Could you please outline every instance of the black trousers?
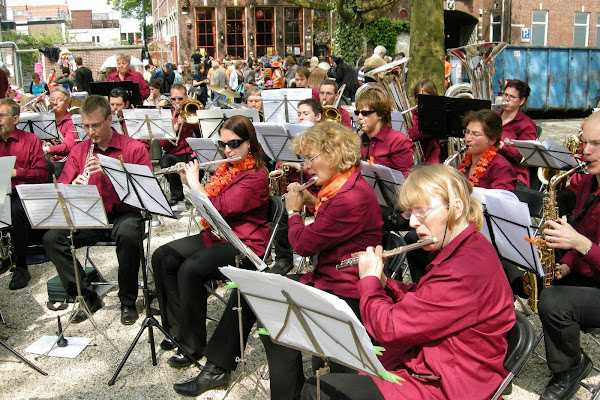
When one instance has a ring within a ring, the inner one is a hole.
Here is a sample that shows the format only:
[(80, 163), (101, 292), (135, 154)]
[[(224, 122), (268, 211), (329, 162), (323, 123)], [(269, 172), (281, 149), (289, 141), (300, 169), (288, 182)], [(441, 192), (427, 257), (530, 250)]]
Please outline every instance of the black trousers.
[(600, 288), (590, 286), (593, 282), (576, 275), (567, 275), (566, 277), (558, 281), (556, 285), (542, 290), (540, 297), (539, 314), (542, 325), (547, 358), (549, 369), (554, 373), (563, 372), (576, 366), (580, 359), (581, 354), (580, 345), (580, 329), (600, 327)]
[[(320, 381), (320, 400), (384, 400), (383, 396), (371, 378), (367, 376), (352, 374), (345, 374), (333, 373), (322, 377)], [(310, 378), (304, 386), (301, 396), (302, 400), (317, 400), (317, 391), (316, 378)]]
[[(180, 176), (176, 173), (171, 174), (167, 174), (165, 175), (169, 184), (171, 196), (172, 200), (183, 200), (183, 188)], [(166, 168), (172, 166), (180, 162), (189, 162), (191, 158), (190, 155), (177, 156), (172, 154), (164, 153), (160, 160), (160, 168)]]
[(25, 211), (16, 190), (13, 190), (10, 197), (11, 203), (11, 212), (12, 226), (10, 230), (11, 240), (13, 246), (15, 266), (19, 268), (27, 269), (26, 258), (26, 254), (27, 246), (34, 243), (38, 243), (45, 232), (45, 230), (33, 230), (28, 219)]
[[(206, 332), (207, 292), (203, 284), (209, 281), (223, 277), (217, 268), (228, 265), (234, 265), (236, 252), (231, 244), (221, 244), (206, 248), (203, 244), (199, 234), (170, 242), (158, 248), (152, 256), (152, 264), (163, 326), (175, 337), (189, 354), (198, 357), (202, 355), (206, 346)], [(227, 330), (225, 336), (232, 334)]]
[(288, 239), (288, 216), (286, 211), (284, 211), (280, 221), (279, 225), (275, 234), (274, 243), (275, 256), (276, 260), (286, 259), (292, 262), (293, 255), (291, 246)]
[[(74, 243), (75, 247), (91, 246), (100, 241), (115, 241), (117, 258), (119, 267), (118, 274), (119, 290), (118, 294), (122, 305), (134, 306), (138, 295), (138, 274), (143, 252), (142, 244), (144, 231), (143, 220), (140, 214), (136, 210), (116, 216), (108, 218), (113, 225), (113, 229), (93, 229), (76, 231), (74, 235)], [(43, 238), (43, 244), (47, 255), (55, 265), (63, 286), (69, 295), (76, 296), (76, 285), (72, 254), (70, 250), (70, 232), (66, 230), (47, 230)], [(81, 264), (77, 261), (83, 294), (88, 299), (96, 296), (86, 279)]]

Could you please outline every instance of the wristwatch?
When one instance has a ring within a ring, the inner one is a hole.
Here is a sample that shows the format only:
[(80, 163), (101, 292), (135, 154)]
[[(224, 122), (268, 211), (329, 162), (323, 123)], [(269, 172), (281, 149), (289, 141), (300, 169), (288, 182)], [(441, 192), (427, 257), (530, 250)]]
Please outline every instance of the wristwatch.
[(300, 214), (300, 211), (298, 210), (287, 210), (288, 217), (292, 217), (291, 216), (296, 214)]

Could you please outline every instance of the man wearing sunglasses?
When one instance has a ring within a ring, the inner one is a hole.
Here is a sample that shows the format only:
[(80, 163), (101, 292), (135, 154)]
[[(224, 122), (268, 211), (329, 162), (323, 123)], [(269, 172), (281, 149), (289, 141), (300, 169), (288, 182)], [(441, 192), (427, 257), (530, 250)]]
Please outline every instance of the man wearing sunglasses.
[[(160, 161), (161, 168), (166, 168), (174, 165), (180, 162), (189, 162), (192, 156), (192, 151), (185, 138), (192, 137), (199, 137), (200, 133), (198, 124), (188, 124), (186, 120), (181, 116), (181, 109), (182, 105), (188, 97), (186, 87), (180, 84), (173, 84), (170, 91), (170, 98), (172, 106), (173, 122), (173, 127), (177, 137), (176, 143), (166, 140), (161, 140), (161, 145), (164, 151)], [(184, 200), (182, 183), (178, 174), (167, 174), (166, 177), (169, 183), (170, 189), (170, 205), (173, 206), (174, 211), (183, 211), (184, 207), (183, 204), (177, 204)]]

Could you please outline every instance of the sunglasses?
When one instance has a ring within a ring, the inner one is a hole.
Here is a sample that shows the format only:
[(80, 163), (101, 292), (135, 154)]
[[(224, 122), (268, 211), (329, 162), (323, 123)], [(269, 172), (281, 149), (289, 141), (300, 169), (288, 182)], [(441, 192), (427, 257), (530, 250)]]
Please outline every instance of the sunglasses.
[(355, 110), (354, 113), (357, 116), (361, 115), (365, 117), (370, 115), (376, 112), (375, 110)]
[(240, 147), (246, 140), (239, 139), (236, 139), (225, 142), (219, 140), (217, 143), (219, 148), (223, 149), (227, 146), (231, 149), (236, 149)]

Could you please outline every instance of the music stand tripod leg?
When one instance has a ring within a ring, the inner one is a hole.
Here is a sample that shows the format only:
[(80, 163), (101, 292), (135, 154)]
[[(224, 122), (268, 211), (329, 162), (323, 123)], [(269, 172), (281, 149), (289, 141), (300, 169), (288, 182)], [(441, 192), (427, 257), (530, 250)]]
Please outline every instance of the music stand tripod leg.
[(27, 359), (22, 355), (7, 344), (4, 341), (0, 340), (0, 346), (4, 348), (24, 363), (39, 373), (44, 376), (48, 376), (48, 374), (37, 366)]
[(150, 213), (145, 211), (144, 218), (147, 224), (148, 236), (145, 253), (142, 258), (143, 262), (142, 270), (143, 290), (144, 303), (146, 316), (138, 332), (120, 362), (108, 383), (109, 386), (114, 385), (117, 378), (132, 352), (138, 343), (145, 329), (148, 328), (148, 334), (152, 361), (152, 365), (156, 366), (157, 362), (153, 328), (157, 328), (166, 338), (173, 342), (176, 347), (201, 371), (202, 366), (188, 354), (172, 335), (169, 334), (152, 314), (150, 306), (147, 270), (149, 267), (150, 256), (151, 228), (151, 223), (152, 217)]

